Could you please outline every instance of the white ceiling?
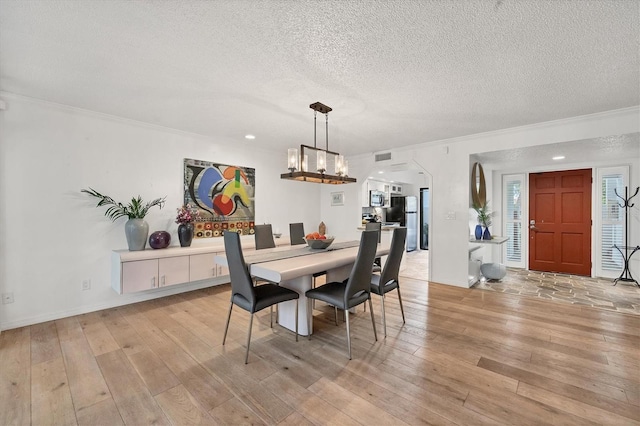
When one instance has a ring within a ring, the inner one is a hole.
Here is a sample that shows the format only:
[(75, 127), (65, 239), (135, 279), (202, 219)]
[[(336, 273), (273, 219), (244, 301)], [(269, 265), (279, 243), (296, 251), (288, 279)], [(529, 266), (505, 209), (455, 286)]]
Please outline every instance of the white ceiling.
[[(334, 108), (329, 117), (329, 149), (351, 155), (639, 105), (640, 101), (640, 1), (608, 0), (593, 1), (497, 0), (281, 1), (220, 0), (216, 1), (120, 1), (0, 0), (0, 90), (205, 135), (244, 141), (244, 134), (256, 134), (255, 145), (280, 149), (313, 142), (313, 113), (307, 105), (318, 100)], [(319, 145), (324, 146), (324, 129), (319, 127)]]

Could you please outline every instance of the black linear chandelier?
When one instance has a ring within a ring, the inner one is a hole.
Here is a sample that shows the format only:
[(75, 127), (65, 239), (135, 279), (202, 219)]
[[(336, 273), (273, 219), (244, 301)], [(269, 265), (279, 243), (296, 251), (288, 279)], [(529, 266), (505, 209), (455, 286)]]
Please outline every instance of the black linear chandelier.
[[(355, 183), (356, 179), (348, 176), (348, 161), (343, 156), (336, 152), (329, 151), (328, 146), (328, 113), (333, 109), (319, 102), (310, 105), (310, 108), (314, 110), (314, 147), (300, 144), (300, 150), (293, 148), (288, 149), (288, 165), (289, 173), (281, 174), (281, 179), (286, 179), (307, 182), (331, 184), (338, 184)], [(317, 113), (319, 112), (325, 115), (326, 133), (326, 144), (325, 149), (317, 148)], [(311, 150), (316, 152), (316, 172), (309, 171), (308, 163), (309, 157), (305, 152)], [(335, 174), (327, 174), (327, 159), (333, 157)]]

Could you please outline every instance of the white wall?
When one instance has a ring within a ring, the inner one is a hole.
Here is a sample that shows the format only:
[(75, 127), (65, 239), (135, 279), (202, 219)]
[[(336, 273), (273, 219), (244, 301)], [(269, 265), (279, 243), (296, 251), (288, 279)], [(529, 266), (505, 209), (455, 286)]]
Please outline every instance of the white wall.
[[(394, 162), (416, 162), (431, 174), (432, 224), (430, 231), (430, 279), (435, 282), (464, 287), (468, 286), (467, 273), (469, 226), (469, 209), (470, 155), (510, 148), (516, 148), (638, 132), (640, 128), (640, 111), (637, 107), (627, 109), (522, 127), (409, 147), (399, 150), (392, 150)], [(352, 233), (359, 221), (360, 185), (345, 185), (345, 199), (355, 201), (339, 210), (329, 207), (326, 202), (321, 204), (323, 219), (339, 233)], [(373, 153), (349, 159), (350, 173), (360, 180), (366, 178), (375, 165)], [(637, 185), (640, 171), (636, 165), (631, 172), (633, 185)], [(636, 227), (630, 241), (640, 241), (640, 227)], [(455, 213), (455, 220), (447, 219), (449, 211)], [(323, 197), (328, 197), (328, 189), (323, 187)], [(487, 194), (488, 199), (494, 200), (493, 194)], [(490, 181), (487, 188), (492, 188)]]
[[(155, 292), (133, 295), (117, 295), (110, 287), (110, 257), (112, 249), (127, 249), (123, 218), (113, 223), (104, 216), (105, 208), (95, 208), (96, 201), (79, 191), (90, 186), (122, 202), (140, 194), (146, 201), (166, 196), (166, 208), (153, 208), (146, 218), (151, 231), (166, 230), (172, 234), (172, 245), (177, 245), (176, 208), (183, 203), (183, 158), (190, 158), (256, 168), (256, 223), (270, 222), (288, 236), (288, 222), (304, 221), (306, 230), (316, 227), (320, 220), (319, 208), (320, 186), (279, 179), (285, 169), (286, 153), (276, 153), (258, 149), (259, 141), (213, 139), (123, 119), (2, 93), (8, 109), (0, 113), (1, 144), (0, 155), (0, 293), (13, 292), (14, 304), (0, 305), (0, 329), (6, 329), (151, 298), (168, 293)], [(91, 291), (80, 291), (84, 279), (91, 279)], [(204, 240), (194, 240), (194, 245), (211, 243)]]
[[(361, 184), (319, 185), (281, 180), (285, 154), (260, 150), (251, 142), (209, 138), (2, 93), (8, 108), (0, 114), (0, 291), (14, 293), (15, 303), (0, 306), (0, 329), (6, 329), (156, 297), (161, 293), (118, 296), (110, 288), (110, 254), (112, 250), (126, 248), (122, 219), (114, 224), (103, 216), (104, 210), (94, 208), (95, 201), (80, 193), (81, 188), (91, 186), (121, 201), (139, 194), (146, 200), (167, 195), (167, 205), (164, 210), (153, 209), (147, 217), (151, 230), (168, 230), (176, 239), (175, 209), (182, 204), (182, 158), (192, 158), (256, 168), (256, 222), (269, 221), (286, 234), (289, 222), (304, 220), (306, 229), (314, 229), (322, 219), (331, 234), (344, 238), (357, 238), (361, 215)], [(504, 149), (578, 140), (640, 131), (638, 107), (624, 110), (414, 146), (393, 151), (394, 161), (415, 162), (431, 175), (432, 215), (430, 254), (430, 280), (466, 288), (469, 226), (469, 159), (473, 154)], [(349, 158), (351, 175), (363, 182), (376, 165), (372, 154)], [(330, 206), (330, 193), (344, 190), (346, 203), (342, 206)], [(639, 173), (637, 160), (631, 171), (632, 184), (637, 186)], [(91, 279), (92, 290), (80, 291), (84, 279)], [(640, 241), (640, 226), (636, 226), (630, 241)], [(455, 219), (446, 219), (449, 212), (455, 213)]]

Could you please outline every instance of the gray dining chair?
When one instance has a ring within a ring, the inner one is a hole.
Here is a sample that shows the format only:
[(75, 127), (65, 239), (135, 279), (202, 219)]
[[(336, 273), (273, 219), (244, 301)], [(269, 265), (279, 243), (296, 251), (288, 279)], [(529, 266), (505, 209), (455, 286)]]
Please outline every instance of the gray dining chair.
[(381, 274), (372, 274), (371, 285), (371, 291), (381, 297), (382, 313), (382, 318), (385, 338), (387, 334), (386, 329), (385, 302), (385, 294), (395, 289), (397, 290), (398, 298), (402, 315), (403, 323), (405, 323), (405, 318), (399, 284), (399, 271), (402, 258), (405, 250), (405, 246), (407, 231), (405, 226), (394, 229), (389, 253), (383, 268)]
[[(295, 245), (306, 244), (304, 237), (305, 237), (304, 224), (302, 223), (289, 223), (290, 233), (290, 244)], [(316, 279), (321, 276), (326, 275), (326, 271), (321, 271), (312, 274), (312, 279), (313, 277), (312, 288), (316, 288)], [(337, 314), (337, 308), (336, 310), (335, 319), (336, 325), (338, 325)]]
[[(352, 360), (349, 315), (349, 309), (353, 308), (368, 301), (371, 313), (371, 318), (375, 340), (377, 341), (377, 336), (370, 294), (371, 290), (372, 266), (377, 249), (377, 236), (375, 231), (363, 231), (357, 256), (349, 277), (341, 282), (330, 282), (310, 290), (305, 293), (308, 300), (308, 326), (311, 331), (313, 317), (312, 300), (320, 300), (345, 311), (345, 319), (347, 336), (348, 356)], [(311, 332), (308, 337), (311, 338)]]
[(249, 324), (245, 361), (247, 365), (249, 352), (253, 319), (256, 312), (279, 303), (291, 300), (296, 300), (295, 320), (296, 324), (295, 328), (296, 340), (298, 342), (298, 302), (299, 296), (298, 292), (270, 283), (254, 286), (246, 263), (243, 256), (239, 234), (235, 232), (224, 232), (225, 251), (231, 280), (231, 300), (222, 344), (225, 344), (232, 311), (234, 304), (247, 311), (251, 314)]
[[(382, 242), (381, 241), (381, 225), (383, 225), (379, 222), (370, 222), (365, 224), (365, 230), (372, 230), (378, 232), (378, 243)], [(381, 270), (381, 259), (382, 258), (378, 257), (374, 260), (373, 268), (373, 272), (380, 272)]]
[(292, 246), (295, 245), (305, 244), (305, 240), (304, 223), (289, 223), (290, 237), (290, 243)]
[(272, 230), (272, 224), (264, 224), (260, 225), (254, 225), (255, 249), (257, 250), (270, 248), (274, 248), (276, 246), (275, 243)]

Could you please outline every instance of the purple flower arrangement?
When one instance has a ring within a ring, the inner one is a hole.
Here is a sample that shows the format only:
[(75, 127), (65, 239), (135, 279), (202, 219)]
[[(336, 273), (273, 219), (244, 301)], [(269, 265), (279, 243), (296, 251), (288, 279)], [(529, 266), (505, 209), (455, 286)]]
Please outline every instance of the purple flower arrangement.
[(182, 224), (188, 224), (194, 222), (199, 216), (198, 210), (193, 207), (189, 204), (187, 204), (177, 209), (177, 215), (175, 223)]

